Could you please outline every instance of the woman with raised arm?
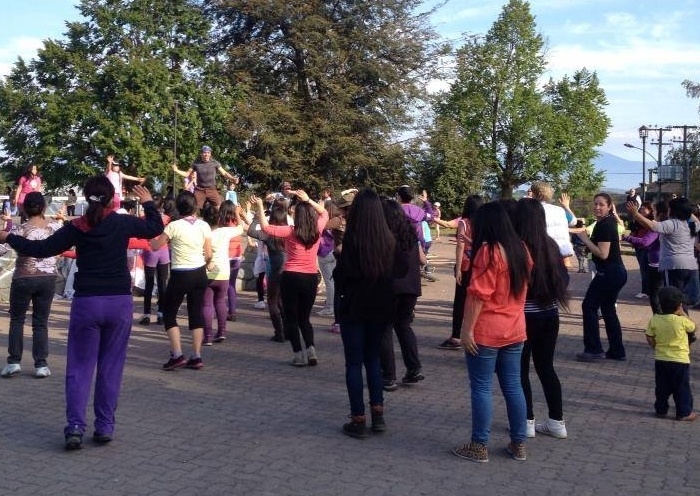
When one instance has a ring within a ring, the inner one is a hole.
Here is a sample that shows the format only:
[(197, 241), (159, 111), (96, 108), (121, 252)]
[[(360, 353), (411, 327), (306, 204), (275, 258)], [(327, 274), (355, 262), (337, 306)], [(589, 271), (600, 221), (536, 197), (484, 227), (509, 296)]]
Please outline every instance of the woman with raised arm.
[[(256, 204), (260, 226), (265, 233), (285, 240), (285, 249), (286, 257), (280, 283), (284, 320), (285, 337), (290, 340), (294, 355), (291, 365), (299, 367), (309, 365), (314, 366), (318, 364), (318, 359), (314, 341), (314, 331), (310, 321), (310, 316), (317, 291), (318, 281), (318, 273), (317, 254), (322, 232), (328, 220), (328, 213), (322, 205), (312, 200), (304, 190), (289, 191), (297, 201), (294, 211), (294, 226), (271, 225), (265, 215), (262, 198), (251, 197)], [(305, 355), (301, 340), (302, 336), (306, 349)]]
[(698, 264), (694, 254), (695, 241), (698, 230), (696, 217), (692, 215), (692, 205), (688, 199), (681, 197), (671, 199), (668, 203), (669, 219), (661, 221), (650, 220), (642, 215), (637, 209), (633, 212), (631, 207), (636, 206), (636, 202), (628, 202), (626, 207), (636, 222), (659, 234), (660, 246), (658, 270), (664, 275), (664, 285), (678, 287), (684, 294), (684, 309), (697, 303), (700, 296), (700, 282), (698, 278)]
[(103, 175), (89, 178), (83, 189), (88, 205), (87, 213), (73, 220), (44, 240), (30, 240), (14, 234), (0, 233), (0, 242), (6, 242), (21, 254), (38, 258), (54, 256), (75, 246), (78, 269), (75, 275), (75, 294), (72, 301), (68, 331), (65, 387), (67, 424), (64, 430), (66, 450), (80, 449), (86, 425), (86, 411), (93, 376), (97, 370), (94, 389), (94, 408), (95, 416), (93, 440), (100, 445), (111, 441), (115, 425), (115, 413), (119, 396), (128, 342), (132, 325), (133, 299), (131, 292), (131, 278), (127, 268), (127, 248), (130, 237), (149, 239), (163, 232), (163, 222), (148, 190), (140, 185), (133, 189), (143, 206), (146, 218), (116, 214), (113, 207), (114, 188), (108, 178)]
[[(51, 375), (47, 360), (49, 352), (48, 321), (55, 290), (56, 270), (56, 257), (36, 258), (20, 254), (17, 258), (10, 288), (10, 323), (8, 339), (8, 355), (7, 364), (0, 373), (1, 377), (10, 377), (20, 372), (23, 349), (23, 329), (30, 301), (32, 305), (32, 354), (34, 361), (34, 376), (42, 379)], [(31, 192), (24, 198), (24, 208), (29, 220), (21, 225), (15, 233), (32, 240), (45, 239), (62, 227), (63, 223), (47, 219), (44, 214), (46, 205), (43, 195), (38, 192)]]
[[(599, 193), (594, 198), (594, 207), (593, 212), (597, 220), (590, 237), (585, 228), (576, 229), (576, 233), (591, 253), (596, 270), (582, 303), (584, 351), (575, 355), (578, 361), (590, 362), (602, 359), (625, 360), (626, 354), (622, 339), (622, 329), (616, 310), (617, 297), (627, 281), (627, 272), (621, 257), (617, 216), (612, 198), (608, 193)], [(604, 322), (609, 344), (608, 350), (604, 352), (600, 337), (599, 308)]]
[(14, 200), (20, 215), (20, 222), (23, 223), (27, 221), (28, 217), (25, 212), (23, 206), (25, 196), (32, 192), (37, 192), (42, 193), (43, 191), (42, 179), (40, 175), (36, 164), (29, 164), (26, 168), (18, 180), (18, 186), (16, 190)]

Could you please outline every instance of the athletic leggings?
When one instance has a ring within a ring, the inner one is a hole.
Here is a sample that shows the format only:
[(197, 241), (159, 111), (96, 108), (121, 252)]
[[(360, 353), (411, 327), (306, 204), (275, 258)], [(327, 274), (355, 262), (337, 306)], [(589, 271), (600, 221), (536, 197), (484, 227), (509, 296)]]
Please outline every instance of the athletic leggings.
[(554, 368), (554, 355), (559, 329), (559, 315), (557, 309), (538, 313), (525, 313), (527, 338), (524, 344), (521, 361), (521, 382), (526, 401), (528, 419), (534, 419), (534, 413), (531, 386), (529, 376), (530, 356), (534, 363), (535, 370), (542, 386), (548, 408), (549, 418), (561, 421), (563, 418), (561, 385), (557, 374)]
[(284, 318), (284, 327), (286, 338), (290, 340), (294, 353), (302, 350), (301, 336), (307, 348), (314, 345), (314, 333), (310, 320), (310, 316), (317, 292), (318, 280), (318, 273), (304, 273), (284, 271), (281, 276), (281, 295)]
[(204, 328), (203, 305), (205, 289), (209, 286), (205, 266), (199, 268), (188, 270), (172, 270), (169, 282), (162, 301), (164, 327), (167, 330), (178, 325), (177, 320), (177, 313), (186, 295), (189, 330)]
[(159, 298), (158, 303), (158, 310), (162, 315), (163, 309), (161, 303), (167, 284), (169, 269), (169, 264), (159, 264), (154, 267), (144, 267), (145, 284), (144, 295), (144, 314), (148, 316), (151, 312), (152, 300), (152, 296), (154, 285), (154, 281), (157, 285)]

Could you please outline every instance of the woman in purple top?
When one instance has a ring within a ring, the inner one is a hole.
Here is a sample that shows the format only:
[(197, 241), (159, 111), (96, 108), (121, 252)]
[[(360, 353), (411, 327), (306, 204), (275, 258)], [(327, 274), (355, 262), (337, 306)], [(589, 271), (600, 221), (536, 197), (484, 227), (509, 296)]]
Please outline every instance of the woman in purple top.
[(110, 443), (114, 431), (115, 417), (133, 314), (133, 299), (131, 293), (131, 279), (127, 266), (127, 249), (129, 238), (151, 239), (163, 232), (163, 222), (148, 190), (141, 186), (134, 186), (134, 192), (144, 207), (145, 219), (127, 215), (119, 215), (113, 210), (114, 187), (105, 175), (89, 178), (84, 187), (84, 194), (89, 206), (84, 216), (75, 219), (44, 240), (30, 240), (18, 235), (0, 232), (0, 243), (6, 242), (21, 254), (37, 258), (53, 256), (75, 246), (78, 270), (75, 277), (75, 295), (72, 301), (68, 331), (65, 387), (67, 424), (64, 430), (66, 450), (81, 449), (83, 435), (86, 428), (86, 410), (90, 395), (92, 379), (96, 372), (93, 403), (95, 416), (93, 440), (99, 444)]
[[(658, 299), (658, 292), (663, 284), (663, 275), (659, 270), (660, 242), (658, 233), (649, 229), (642, 237), (623, 235), (622, 239), (636, 248), (642, 249), (646, 251), (647, 266), (645, 268), (647, 272), (647, 288), (650, 305), (654, 314), (662, 313)], [(659, 201), (653, 206), (654, 214), (654, 220), (660, 222), (668, 218), (668, 204), (664, 201)]]

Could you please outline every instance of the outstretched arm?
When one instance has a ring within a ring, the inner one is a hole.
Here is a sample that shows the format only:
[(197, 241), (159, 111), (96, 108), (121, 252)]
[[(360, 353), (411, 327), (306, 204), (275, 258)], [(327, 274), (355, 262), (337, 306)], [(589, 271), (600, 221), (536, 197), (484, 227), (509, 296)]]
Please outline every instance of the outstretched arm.
[(129, 175), (122, 173), (122, 179), (124, 179), (139, 182), (140, 184), (144, 182), (145, 182), (145, 177), (137, 177)]
[(174, 162), (171, 166), (172, 170), (179, 175), (183, 177), (189, 177), (192, 171), (192, 168), (189, 168), (187, 171), (183, 171), (177, 168), (177, 166)]
[(239, 177), (231, 174), (222, 167), (224, 166), (219, 166), (218, 170), (220, 174), (236, 184), (239, 184)]

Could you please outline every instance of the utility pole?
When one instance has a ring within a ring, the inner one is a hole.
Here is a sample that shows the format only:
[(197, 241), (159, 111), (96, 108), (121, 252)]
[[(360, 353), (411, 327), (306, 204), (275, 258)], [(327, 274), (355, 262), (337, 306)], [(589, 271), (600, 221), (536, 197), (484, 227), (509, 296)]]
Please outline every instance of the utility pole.
[(664, 131), (672, 131), (672, 126), (660, 127), (654, 127), (648, 126), (647, 131), (658, 132), (658, 138), (656, 141), (652, 140), (652, 144), (658, 144), (658, 151), (657, 166), (658, 164), (657, 175), (658, 199), (661, 199), (661, 194), (662, 162), (662, 146), (666, 145), (670, 145), (672, 143), (663, 143), (663, 135)]
[(673, 142), (678, 142), (682, 143), (682, 163), (684, 178), (684, 194), (685, 198), (690, 198), (690, 166), (687, 153), (688, 134), (688, 130), (694, 130), (698, 129), (698, 126), (681, 125), (677, 126), (672, 126), (673, 129), (683, 129), (683, 135), (682, 140), (673, 140)]

